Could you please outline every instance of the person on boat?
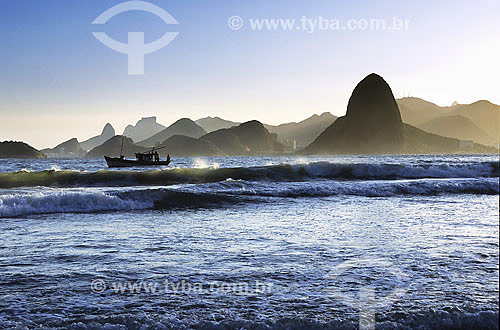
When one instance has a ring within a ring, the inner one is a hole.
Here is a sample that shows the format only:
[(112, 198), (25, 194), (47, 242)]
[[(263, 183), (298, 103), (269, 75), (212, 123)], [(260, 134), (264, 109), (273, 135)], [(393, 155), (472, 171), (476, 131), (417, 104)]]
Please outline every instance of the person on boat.
[(154, 153), (154, 158), (155, 162), (159, 162), (160, 159), (158, 158), (160, 158), (158, 153), (156, 150)]

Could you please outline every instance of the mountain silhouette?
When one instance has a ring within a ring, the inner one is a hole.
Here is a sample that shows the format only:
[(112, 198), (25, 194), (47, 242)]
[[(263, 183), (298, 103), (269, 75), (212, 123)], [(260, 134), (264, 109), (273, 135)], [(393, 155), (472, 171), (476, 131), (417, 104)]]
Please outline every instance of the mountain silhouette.
[[(299, 122), (291, 122), (278, 125), (273, 125), (263, 124), (266, 129), (271, 133), (277, 133), (280, 141), (290, 140), (291, 141), (295, 140), (297, 144), (297, 147), (302, 148), (308, 145), (327, 127), (337, 119), (337, 117), (328, 112), (326, 112), (319, 115), (313, 115), (310, 117)], [(205, 129), (209, 133), (221, 129), (230, 128), (234, 126), (239, 126), (241, 123), (236, 122), (223, 119), (219, 117), (207, 117), (196, 120), (196, 123)]]
[(105, 156), (119, 157), (123, 139), (123, 152), (122, 152), (125, 157), (130, 157), (135, 158), (135, 152), (144, 152), (152, 149), (136, 145), (131, 138), (126, 137), (124, 138), (120, 135), (116, 135), (103, 143), (102, 145), (96, 147), (90, 151), (85, 155), (85, 158), (101, 158)]
[(73, 138), (60, 144), (53, 148), (49, 148), (41, 150), (44, 154), (51, 158), (77, 158), (85, 156), (85, 151), (82, 149), (80, 144), (76, 138)]
[(495, 138), (497, 145), (500, 141), (500, 106), (485, 100), (481, 100), (470, 104), (458, 105), (452, 109), (451, 113), (454, 114), (463, 116), (469, 119), (489, 136)]
[(182, 118), (160, 132), (144, 140), (137, 143), (137, 145), (151, 147), (162, 143), (172, 136), (177, 135), (182, 135), (191, 137), (198, 138), (206, 134), (206, 131), (189, 118)]
[[(455, 102), (451, 107), (441, 107), (435, 104), (419, 98), (411, 97), (400, 99), (397, 101), (400, 109), (402, 118), (404, 122), (422, 129), (427, 130), (431, 129), (432, 132), (460, 139), (464, 136), (463, 131), (468, 130), (467, 138), (477, 142), (488, 145), (495, 146), (500, 142), (500, 106), (485, 100), (481, 100), (470, 104), (459, 104)], [(460, 116), (468, 119), (471, 123), (461, 119), (453, 116)], [(456, 125), (460, 126), (451, 131), (450, 127)], [(433, 123), (428, 123), (434, 120), (437, 120)], [(471, 126), (472, 123), (475, 127)]]
[(227, 120), (223, 119), (219, 117), (206, 117), (196, 120), (195, 122), (200, 126), (208, 133), (221, 129), (227, 128), (231, 128), (231, 127), (240, 125), (240, 123)]
[(284, 149), (283, 145), (273, 139), (273, 137), (260, 121), (253, 120), (240, 125), (225, 129), (220, 129), (204, 135), (201, 139), (212, 143), (229, 155), (253, 155), (275, 153), (281, 153)]
[(46, 155), (45, 155), (36, 149), (29, 145), (23, 142), (13, 141), (4, 141), (0, 143), (0, 158), (46, 158)]
[(317, 139), (306, 148), (305, 153), (331, 153), (354, 154), (384, 154), (399, 153), (403, 151), (403, 143), (402, 122), (398, 107), (390, 87), (382, 77), (373, 73), (362, 80), (355, 88), (349, 100), (346, 115), (339, 118), (319, 135)]
[(471, 140), (484, 145), (494, 146), (498, 143), (494, 138), (488, 135), (469, 119), (461, 115), (451, 115), (447, 116), (444, 116), (433, 119), (425, 123), (418, 125), (418, 127), (427, 132), (447, 137), (457, 138), (461, 140)]
[(412, 97), (406, 97), (397, 100), (403, 122), (417, 127), (420, 125), (438, 117), (445, 115), (445, 108), (442, 108), (435, 104), (431, 102), (424, 100), (420, 98)]
[(176, 157), (206, 156), (223, 156), (227, 154), (218, 147), (209, 141), (181, 135), (174, 135), (162, 143), (159, 147), (166, 147), (158, 152), (168, 152), (171, 156)]
[(107, 123), (104, 127), (100, 135), (91, 138), (87, 140), (80, 143), (82, 149), (86, 151), (93, 149), (98, 146), (102, 144), (108, 140), (112, 137), (115, 136), (115, 131), (113, 127), (110, 123)]
[[(378, 74), (370, 74), (357, 85), (352, 94), (349, 101), (346, 115), (339, 118), (323, 132), (302, 152), (308, 154), (389, 154), (412, 153), (458, 153), (463, 152), (460, 145), (460, 140), (429, 133), (408, 124), (403, 124), (398, 106), (388, 84)], [(473, 152), (484, 153), (493, 153), (496, 149), (475, 143), (473, 147)], [(425, 102), (425, 113), (431, 113), (435, 105), (429, 102)]]
[(280, 141), (289, 140), (295, 140), (298, 148), (302, 148), (308, 145), (316, 139), (319, 135), (322, 132), (338, 118), (329, 112), (325, 112), (320, 115), (314, 115), (297, 123), (296, 122), (281, 124), (277, 126), (269, 125), (264, 125), (270, 133), (274, 133), (278, 134), (278, 138)]
[(166, 127), (156, 122), (156, 116), (150, 117), (144, 117), (139, 120), (135, 125), (128, 125), (125, 129), (123, 135), (124, 135), (130, 138), (135, 142), (142, 141), (160, 132), (166, 128)]
[(405, 142), (404, 153), (409, 154), (452, 154), (472, 152), (475, 153), (499, 153), (496, 148), (485, 146), (480, 144), (474, 143), (472, 149), (461, 149), (460, 144), (460, 140), (454, 138), (450, 138), (426, 132), (416, 127), (407, 124), (403, 124), (403, 134)]
[(219, 149), (223, 150), (226, 154), (231, 155), (246, 155), (250, 153), (250, 148), (245, 145), (240, 139), (238, 135), (228, 129), (220, 129), (207, 134), (199, 139), (205, 141), (217, 146)]

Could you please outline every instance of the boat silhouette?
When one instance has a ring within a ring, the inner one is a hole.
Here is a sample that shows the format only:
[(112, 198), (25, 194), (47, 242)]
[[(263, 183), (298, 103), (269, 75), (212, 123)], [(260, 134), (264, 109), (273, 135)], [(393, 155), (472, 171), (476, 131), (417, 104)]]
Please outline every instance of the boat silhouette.
[(168, 166), (171, 162), (169, 153), (166, 160), (161, 160), (157, 151), (166, 147), (161, 147), (157, 148), (153, 147), (152, 150), (145, 152), (141, 152), (135, 153), (136, 159), (126, 159), (123, 154), (123, 148), (124, 136), (122, 142), (120, 153), (120, 157), (114, 157), (104, 156), (106, 162), (109, 167), (123, 167), (146, 166)]

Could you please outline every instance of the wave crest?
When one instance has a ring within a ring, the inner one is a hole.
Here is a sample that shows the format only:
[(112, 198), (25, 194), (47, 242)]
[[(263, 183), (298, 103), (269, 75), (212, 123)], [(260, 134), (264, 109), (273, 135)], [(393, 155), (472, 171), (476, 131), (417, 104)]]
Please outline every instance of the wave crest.
[[(206, 320), (200, 320), (200, 318), (185, 318), (179, 319), (173, 315), (166, 315), (155, 317), (138, 314), (123, 313), (98, 316), (94, 315), (83, 317), (78, 320), (64, 319), (57, 317), (48, 317), (46, 323), (50, 329), (110, 329), (121, 328), (170, 329), (197, 329), (201, 330), (208, 329), (212, 330), (225, 329), (253, 329), (257, 330), (290, 329), (332, 330), (343, 329), (359, 329), (359, 321), (346, 316), (342, 318), (322, 321), (313, 318), (285, 317), (275, 318), (260, 317), (260, 320), (247, 320), (239, 318), (234, 319), (228, 318), (220, 321)], [(377, 320), (376, 329), (419, 329), (423, 330), (440, 329), (498, 329), (498, 311), (482, 311), (467, 313), (439, 311), (434, 311), (409, 314), (395, 315), (386, 320)], [(11, 328), (22, 327), (24, 322), (4, 321), (0, 319), (0, 327)]]
[(229, 206), (241, 203), (259, 203), (271, 201), (276, 198), (324, 197), (342, 195), (373, 197), (386, 197), (414, 195), (463, 194), (494, 195), (499, 193), (499, 181), (495, 178), (481, 178), (477, 179), (430, 179), (383, 181), (335, 181), (325, 180), (309, 182), (290, 182), (278, 184), (232, 180), (214, 183), (165, 188), (137, 188), (126, 190), (117, 189), (104, 191), (97, 188), (77, 189), (58, 189), (46, 188), (33, 191), (18, 192), (8, 190), (0, 196), (0, 217), (8, 217), (32, 214), (77, 212), (82, 213), (106, 211), (123, 211), (151, 209), (206, 208), (214, 207)]
[(305, 181), (316, 178), (346, 180), (376, 180), (399, 179), (440, 178), (462, 178), (499, 177), (499, 162), (486, 162), (466, 164), (457, 163), (453, 164), (423, 164), (411, 165), (389, 164), (354, 164), (319, 162), (314, 163), (290, 165), (286, 164), (255, 167), (224, 168), (180, 168), (139, 172), (103, 170), (95, 172), (65, 171), (58, 171), (52, 170), (37, 172), (31, 172), (23, 171), (7, 173), (0, 173), (0, 188), (31, 187), (35, 186), (58, 187), (109, 187), (134, 185), (147, 186), (218, 182), (231, 178), (236, 180), (277, 182), (298, 181)]

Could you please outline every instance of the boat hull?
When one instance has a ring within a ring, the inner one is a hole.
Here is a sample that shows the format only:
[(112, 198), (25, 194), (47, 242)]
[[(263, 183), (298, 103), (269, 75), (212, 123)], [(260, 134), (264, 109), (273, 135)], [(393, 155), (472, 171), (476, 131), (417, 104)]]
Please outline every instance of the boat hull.
[(105, 156), (106, 164), (107, 162), (108, 167), (135, 167), (158, 166), (167, 166), (170, 164), (170, 160), (162, 161), (146, 161), (132, 160), (115, 157), (109, 157)]

